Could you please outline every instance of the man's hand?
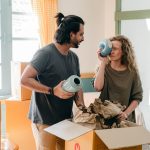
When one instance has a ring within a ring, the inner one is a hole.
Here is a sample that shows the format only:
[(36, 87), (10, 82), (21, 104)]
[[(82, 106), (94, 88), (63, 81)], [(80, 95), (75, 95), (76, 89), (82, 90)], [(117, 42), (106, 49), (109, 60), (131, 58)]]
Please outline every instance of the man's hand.
[(75, 93), (69, 92), (67, 92), (62, 89), (62, 85), (64, 81), (61, 81), (58, 85), (53, 88), (53, 91), (54, 95), (62, 99), (67, 99), (75, 95)]
[(82, 113), (87, 113), (87, 109), (85, 105), (78, 105), (80, 106), (76, 106), (82, 111), (84, 112)]

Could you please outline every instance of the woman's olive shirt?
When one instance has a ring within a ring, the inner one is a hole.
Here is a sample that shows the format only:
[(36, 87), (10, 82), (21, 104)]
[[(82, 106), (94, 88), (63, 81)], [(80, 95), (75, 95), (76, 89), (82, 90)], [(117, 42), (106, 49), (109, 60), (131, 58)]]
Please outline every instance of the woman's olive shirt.
[[(143, 93), (141, 82), (139, 75), (134, 71), (129, 71), (129, 69), (127, 69), (123, 71), (117, 71), (113, 69), (112, 69), (110, 65), (107, 65), (105, 69), (104, 82), (104, 86), (101, 92), (100, 96), (101, 100), (111, 100), (120, 102), (122, 105), (126, 105), (127, 108), (133, 100), (139, 101), (138, 102), (138, 103), (142, 101)], [(127, 118), (131, 121), (134, 121), (135, 123), (135, 114), (134, 112)]]

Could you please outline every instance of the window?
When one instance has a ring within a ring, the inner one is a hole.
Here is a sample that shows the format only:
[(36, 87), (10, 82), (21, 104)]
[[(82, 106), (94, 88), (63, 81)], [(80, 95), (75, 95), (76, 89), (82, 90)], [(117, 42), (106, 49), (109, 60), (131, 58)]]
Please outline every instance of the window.
[(122, 0), (121, 3), (122, 3), (121, 6), (122, 7), (121, 10), (124, 11), (131, 11), (142, 10), (149, 9), (150, 3), (150, 1), (148, 0), (131, 0), (133, 1), (129, 0)]
[(33, 53), (38, 49), (38, 28), (38, 24), (36, 18), (32, 12), (32, 9), (30, 1), (32, 0), (12, 0), (12, 60), (15, 61), (29, 61), (32, 57)]
[(130, 38), (131, 41), (136, 52), (135, 53), (137, 60), (137, 62), (141, 79), (142, 83), (143, 91), (143, 100), (141, 104), (140, 102), (140, 107), (142, 112), (144, 116), (145, 124), (146, 128), (150, 131), (149, 113), (150, 111), (150, 87), (149, 82), (150, 84), (150, 77), (149, 79), (150, 73), (150, 67), (148, 67), (148, 64), (150, 64), (149, 55), (150, 57), (150, 50), (149, 52), (150, 47), (149, 43), (150, 39), (150, 1), (148, 0), (131, 0), (133, 1), (127, 0), (118, 0), (118, 5), (116, 5), (120, 7), (116, 7), (118, 11), (116, 13), (117, 24), (115, 25), (118, 25), (117, 33), (125, 35)]
[(20, 61), (25, 62), (30, 61), (32, 57), (35, 52), (39, 47), (39, 43), (38, 26), (37, 19), (36, 17), (32, 12), (31, 0), (0, 0), (1, 5), (0, 17), (1, 15), (0, 24), (1, 28), (0, 37), (0, 96), (5, 95), (10, 95), (11, 93), (11, 61)]

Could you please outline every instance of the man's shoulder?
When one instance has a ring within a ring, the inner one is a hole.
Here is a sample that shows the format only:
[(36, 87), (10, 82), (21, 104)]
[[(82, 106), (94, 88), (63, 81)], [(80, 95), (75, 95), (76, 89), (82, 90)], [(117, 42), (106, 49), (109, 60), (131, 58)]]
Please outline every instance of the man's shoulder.
[(39, 49), (39, 50), (46, 51), (53, 51), (51, 50), (55, 49), (54, 43), (51, 43), (47, 45)]
[(69, 51), (70, 55), (71, 55), (77, 58), (78, 58), (77, 54), (71, 50)]
[(53, 43), (49, 44), (39, 49), (38, 48), (37, 54), (45, 55), (49, 55), (50, 53), (54, 53), (55, 51), (55, 47)]

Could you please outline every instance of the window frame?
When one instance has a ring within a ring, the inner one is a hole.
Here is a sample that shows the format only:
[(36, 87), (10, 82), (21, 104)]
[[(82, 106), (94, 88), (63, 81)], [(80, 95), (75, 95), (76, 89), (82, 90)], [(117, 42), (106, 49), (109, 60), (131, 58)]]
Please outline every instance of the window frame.
[(0, 89), (0, 96), (3, 96), (10, 95), (11, 91), (11, 70), (10, 63), (12, 56), (12, 50), (11, 52), (12, 47), (12, 43), (11, 39), (12, 35), (11, 36), (12, 30), (12, 29), (10, 25), (11, 23), (11, 0), (1, 0), (1, 59), (2, 63), (1, 61), (2, 80), (1, 78), (2, 89)]
[(13, 14), (18, 15), (27, 15), (27, 16), (31, 14), (31, 13), (15, 11), (12, 11), (12, 0), (0, 0), (1, 2), (1, 9), (0, 13), (1, 17), (1, 53), (1, 61), (2, 63), (0, 65), (1, 67), (2, 77), (1, 81), (2, 89), (0, 89), (0, 99), (2, 99), (7, 98), (11, 96), (11, 80), (14, 80), (12, 79), (11, 78), (11, 63), (13, 55), (12, 56), (13, 50), (13, 41), (18, 40), (24, 40), (29, 41), (34, 40), (38, 40), (38, 36), (37, 38), (27, 37), (13, 37), (12, 32), (13, 25), (12, 24), (12, 18)]
[(121, 8), (122, 0), (118, 0), (116, 1), (116, 5), (115, 20), (115, 31), (116, 35), (121, 34), (121, 20), (128, 20), (141, 19), (145, 19), (149, 18), (150, 20), (150, 9), (140, 10), (126, 11), (122, 11)]

